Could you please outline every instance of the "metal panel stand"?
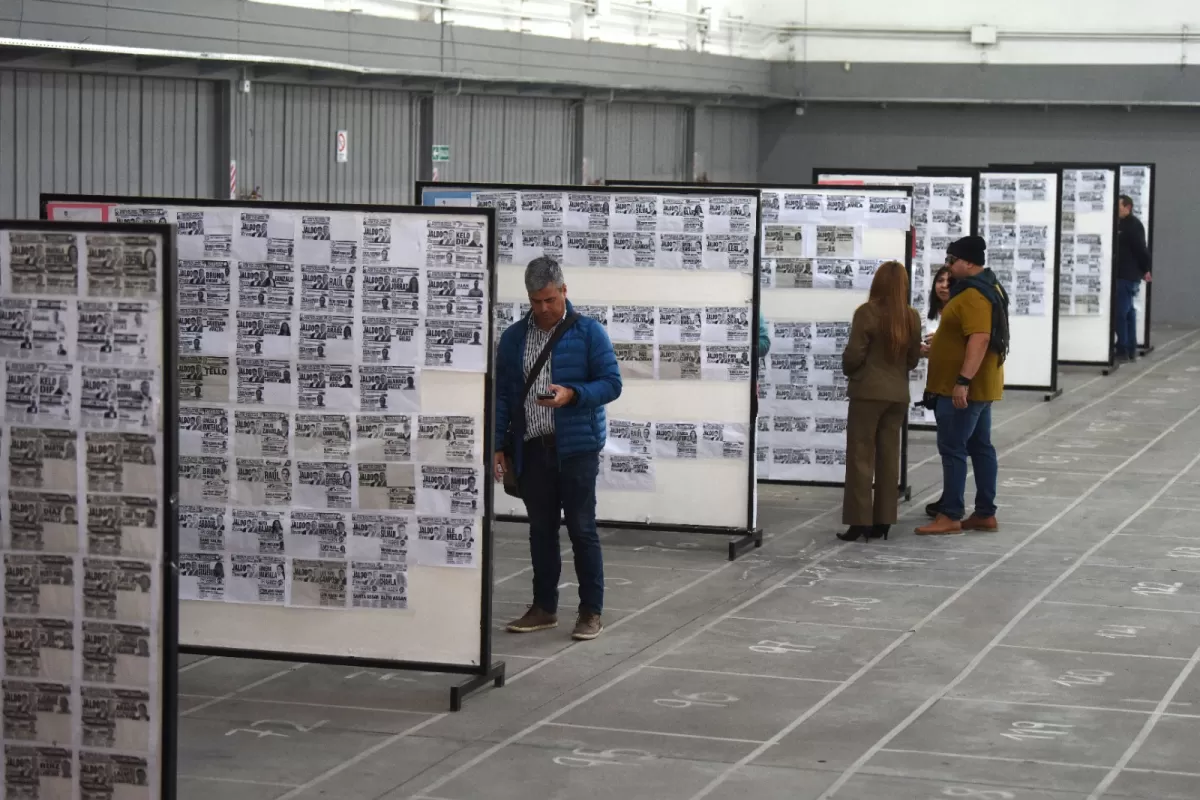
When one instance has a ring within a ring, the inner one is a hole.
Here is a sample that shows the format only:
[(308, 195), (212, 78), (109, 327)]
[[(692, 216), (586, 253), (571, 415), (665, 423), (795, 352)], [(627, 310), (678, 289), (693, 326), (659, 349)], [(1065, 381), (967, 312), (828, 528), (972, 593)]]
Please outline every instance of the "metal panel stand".
[(1043, 398), (1045, 402), (1049, 402), (1063, 395), (1063, 389), (1058, 388), (1053, 391), (1047, 394)]
[(491, 682), (496, 689), (504, 686), (506, 677), (505, 662), (493, 662), (486, 671), (460, 684), (450, 687), (450, 711), (455, 712), (461, 711), (462, 701), (465, 696), (485, 686)]

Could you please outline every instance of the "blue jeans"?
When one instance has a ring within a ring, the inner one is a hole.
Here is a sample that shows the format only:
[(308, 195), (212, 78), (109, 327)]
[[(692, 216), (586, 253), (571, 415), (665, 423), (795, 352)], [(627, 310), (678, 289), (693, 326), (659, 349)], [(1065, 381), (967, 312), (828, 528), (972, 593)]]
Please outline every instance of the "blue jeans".
[(968, 456), (975, 473), (976, 493), (974, 514), (983, 517), (995, 516), (996, 511), (995, 501), (997, 492), (998, 464), (996, 452), (991, 440), (991, 402), (969, 402), (966, 409), (955, 408), (951, 397), (939, 396), (936, 403), (937, 444), (943, 467), (943, 492), (938, 511), (951, 519), (960, 520), (965, 516), (965, 497)]
[(1132, 358), (1136, 357), (1137, 343), (1137, 313), (1134, 303), (1140, 289), (1140, 281), (1134, 281), (1123, 279), (1116, 279), (1116, 311), (1117, 317), (1115, 322), (1117, 342), (1117, 355)]
[(556, 449), (539, 438), (524, 443), (522, 470), (519, 483), (530, 524), (530, 551), (533, 570), (533, 602), (547, 613), (557, 613), (561, 564), (559, 531), (560, 519), (565, 521), (573, 549), (575, 570), (579, 586), (580, 610), (599, 614), (603, 611), (604, 588), (603, 561), (596, 523), (596, 485), (599, 467), (599, 453), (574, 454), (559, 461)]

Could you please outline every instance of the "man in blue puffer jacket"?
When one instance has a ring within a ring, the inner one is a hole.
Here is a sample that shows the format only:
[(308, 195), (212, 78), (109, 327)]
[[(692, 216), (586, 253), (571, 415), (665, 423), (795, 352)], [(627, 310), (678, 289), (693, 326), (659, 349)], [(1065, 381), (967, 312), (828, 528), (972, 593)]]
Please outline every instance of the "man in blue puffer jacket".
[(596, 487), (600, 455), (606, 440), (605, 405), (620, 397), (623, 384), (614, 351), (604, 327), (593, 318), (578, 316), (552, 348), (550, 356), (534, 380), (528, 394), (522, 396), (529, 373), (556, 330), (573, 313), (560, 265), (549, 257), (532, 260), (524, 275), (532, 311), (502, 333), (496, 359), (496, 433), (499, 443), (508, 442), (516, 463), (510, 463), (502, 449), (494, 455), (495, 477), (501, 481), (505, 472), (515, 468), (530, 524), (530, 548), (533, 571), (533, 603), (522, 617), (506, 626), (509, 632), (524, 633), (556, 627), (561, 560), (559, 546), (560, 512), (571, 538), (580, 599), (579, 615), (571, 637), (578, 640), (595, 639), (602, 630), (604, 582), (602, 554), (596, 526)]

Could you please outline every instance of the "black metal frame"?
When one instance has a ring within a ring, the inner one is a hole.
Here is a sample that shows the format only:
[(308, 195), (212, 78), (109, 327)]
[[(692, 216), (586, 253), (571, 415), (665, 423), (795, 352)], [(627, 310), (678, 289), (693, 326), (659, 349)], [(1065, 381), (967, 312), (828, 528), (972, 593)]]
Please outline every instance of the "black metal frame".
[[(471, 679), (450, 689), (451, 711), (460, 711), (463, 696), (491, 682), (498, 688), (505, 683), (505, 662), (491, 660), (493, 573), (493, 545), (492, 514), (494, 481), (485, 480), (481, 556), (481, 614), (478, 665), (421, 662), (402, 660), (372, 659), (250, 649), (186, 645), (178, 645), (177, 652), (186, 654), (329, 664), (356, 667), (371, 666), (400, 671), (419, 671), (471, 675)], [(489, 277), (487, 324), (491, 325), (496, 293), (496, 230), (494, 209), (444, 208), (420, 206), (249, 201), (114, 195), (79, 195), (43, 193), (40, 199), (40, 213), (43, 220), (49, 220), (49, 205), (56, 203), (75, 203), (105, 205), (157, 205), (169, 207), (216, 208), (254, 208), (283, 210), (446, 215), (480, 215), (487, 219), (492, 238), (486, 266)], [(492, 382), (492, 348), (489, 348), (485, 378), (484, 421), (493, 417), (494, 389)], [(490, 474), (491, 426), (484, 424), (483, 468)], [(177, 336), (172, 336), (170, 345), (163, 350), (170, 355), (171, 375), (175, 374), (175, 352), (178, 345)], [(138, 227), (132, 224), (100, 223), (106, 229), (129, 230)], [(178, 593), (176, 588), (169, 604), (178, 626)], [(170, 462), (173, 478), (177, 477), (177, 450), (173, 450)], [(178, 541), (177, 516), (172, 515), (175, 547)], [(169, 300), (173, 314), (175, 309), (175, 295), (173, 291)], [(57, 223), (83, 227), (87, 222)], [(177, 570), (177, 553), (171, 571)], [(175, 277), (172, 273), (170, 280), (173, 290)], [(178, 424), (172, 426), (177, 434)]]
[(1114, 180), (1111, 188), (1113, 205), (1111, 234), (1112, 244), (1110, 271), (1110, 310), (1109, 357), (1107, 362), (1064, 360), (1057, 363), (1070, 366), (1101, 367), (1102, 375), (1107, 376), (1115, 372), (1120, 368), (1120, 364), (1116, 359), (1116, 293), (1117, 265), (1119, 257), (1118, 244), (1118, 231), (1119, 217), (1118, 212), (1120, 189), (1120, 164), (1116, 162), (1085, 162), (1035, 162), (1034, 166), (1053, 169), (1060, 173), (1060, 207), (1061, 205), (1061, 173), (1066, 170), (1104, 169), (1114, 171)]
[[(762, 547), (764, 530), (756, 526), (755, 509), (756, 429), (755, 420), (757, 409), (758, 320), (759, 286), (761, 268), (760, 229), (756, 228), (754, 234), (752, 314), (751, 349), (752, 368), (749, 385), (751, 401), (751, 417), (748, 421), (748, 439), (747, 454), (749, 493), (747, 499), (747, 521), (745, 527), (671, 524), (612, 520), (597, 520), (597, 526), (615, 529), (732, 536), (739, 537), (728, 542), (728, 557), (731, 562), (746, 549)], [(429, 181), (419, 180), (415, 183), (414, 198), (419, 204), (426, 189), (443, 189), (453, 191), (558, 191), (578, 193), (614, 192), (616, 187), (545, 184), (496, 183), (461, 181)], [(738, 191), (719, 185), (711, 185), (724, 193), (752, 197), (757, 204), (757, 219), (761, 221), (761, 199), (757, 192), (745, 187)], [(713, 191), (695, 185), (688, 187), (678, 187), (677, 194), (712, 195)], [(497, 515), (497, 521), (521, 523), (527, 521), (523, 516)]]
[[(1150, 218), (1148, 233), (1147, 248), (1151, 256), (1151, 263), (1153, 268), (1153, 253), (1155, 238), (1154, 233), (1157, 215), (1155, 205), (1157, 185), (1157, 175), (1156, 162), (1135, 162), (1133, 163), (1123, 163), (1121, 167), (1140, 167), (1149, 169), (1151, 186), (1146, 208)], [(1151, 340), (1152, 332), (1152, 305), (1153, 281), (1145, 282), (1142, 288), (1145, 292), (1144, 322), (1145, 326), (1145, 344), (1137, 345), (1143, 357), (1156, 349)], [(1118, 175), (1118, 186), (1120, 186), (1120, 176)]]
[(158, 758), (161, 797), (174, 797), (177, 778), (178, 712), (178, 617), (177, 592), (178, 530), (176, 513), (178, 471), (176, 467), (178, 434), (178, 389), (173, 377), (176, 373), (175, 350), (178, 341), (175, 302), (175, 285), (176, 279), (173, 226), (162, 224), (121, 224), (102, 222), (56, 222), (41, 219), (0, 221), (0, 230), (46, 231), (58, 227), (79, 233), (133, 233), (160, 237), (162, 243), (160, 317), (162, 325), (161, 354), (161, 420), (163, 508), (161, 561), (156, 565), (160, 582), (160, 628), (158, 632), (160, 653), (160, 734)]
[[(622, 188), (669, 188), (679, 191), (689, 188), (704, 191), (709, 187), (722, 190), (748, 189), (759, 192), (763, 190), (827, 190), (831, 188), (848, 188), (817, 184), (731, 183), (680, 183), (668, 181), (642, 181), (611, 179), (606, 181), (607, 186)], [(908, 482), (908, 433), (910, 429), (906, 414), (902, 428), (901, 451), (901, 484), (899, 488), (906, 501), (912, 500), (912, 488)], [(838, 488), (845, 486), (844, 482), (810, 481), (793, 481), (767, 478), (756, 482), (772, 485), (787, 485)], [(911, 224), (906, 235), (905, 266), (911, 273), (912, 263), (913, 235)], [(862, 184), (851, 188), (885, 190), (902, 190), (907, 191), (911, 201), (912, 187)], [(755, 324), (758, 325), (758, 305), (760, 293), (760, 282), (756, 273), (755, 302)], [(755, 392), (754, 412), (757, 418), (757, 392)], [(757, 357), (753, 376), (757, 381)], [(760, 258), (760, 254), (756, 253), (756, 265)], [(761, 224), (761, 198), (760, 194), (760, 228)], [(756, 266), (757, 274), (762, 267)]]
[(1055, 213), (1056, 231), (1054, 247), (1054, 263), (1052, 313), (1051, 365), (1051, 386), (1011, 385), (1005, 384), (1005, 390), (1030, 391), (1042, 391), (1047, 392), (1043, 397), (1044, 402), (1050, 402), (1063, 394), (1063, 390), (1058, 384), (1058, 365), (1069, 363), (1058, 360), (1058, 345), (1060, 321), (1059, 305), (1060, 297), (1059, 273), (1061, 269), (1062, 180), (1062, 170), (1056, 167), (1049, 167), (1045, 165), (1015, 164), (992, 164), (980, 170), (981, 182), (983, 173), (1001, 172), (1011, 174), (1056, 174), (1058, 204)]
[[(821, 175), (857, 175), (868, 178), (872, 176), (893, 177), (910, 177), (916, 180), (924, 178), (965, 178), (970, 180), (972, 189), (972, 206), (970, 210), (968, 231), (970, 235), (977, 235), (979, 222), (978, 217), (978, 205), (980, 198), (980, 172), (974, 169), (945, 167), (908, 169), (834, 169), (813, 167), (812, 180), (814, 184), (826, 186), (849, 185), (852, 184), (821, 183)], [(913, 423), (907, 423), (910, 430), (933, 432), (938, 428), (935, 423)], [(910, 304), (912, 299), (910, 290)]]

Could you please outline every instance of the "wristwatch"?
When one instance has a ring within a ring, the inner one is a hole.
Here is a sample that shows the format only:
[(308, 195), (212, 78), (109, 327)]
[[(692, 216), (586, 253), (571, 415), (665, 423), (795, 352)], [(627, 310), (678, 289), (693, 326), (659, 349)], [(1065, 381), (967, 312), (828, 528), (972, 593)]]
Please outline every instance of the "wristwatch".
[(964, 376), (960, 374), (956, 380), (956, 385), (969, 387), (971, 383), (971, 379)]

